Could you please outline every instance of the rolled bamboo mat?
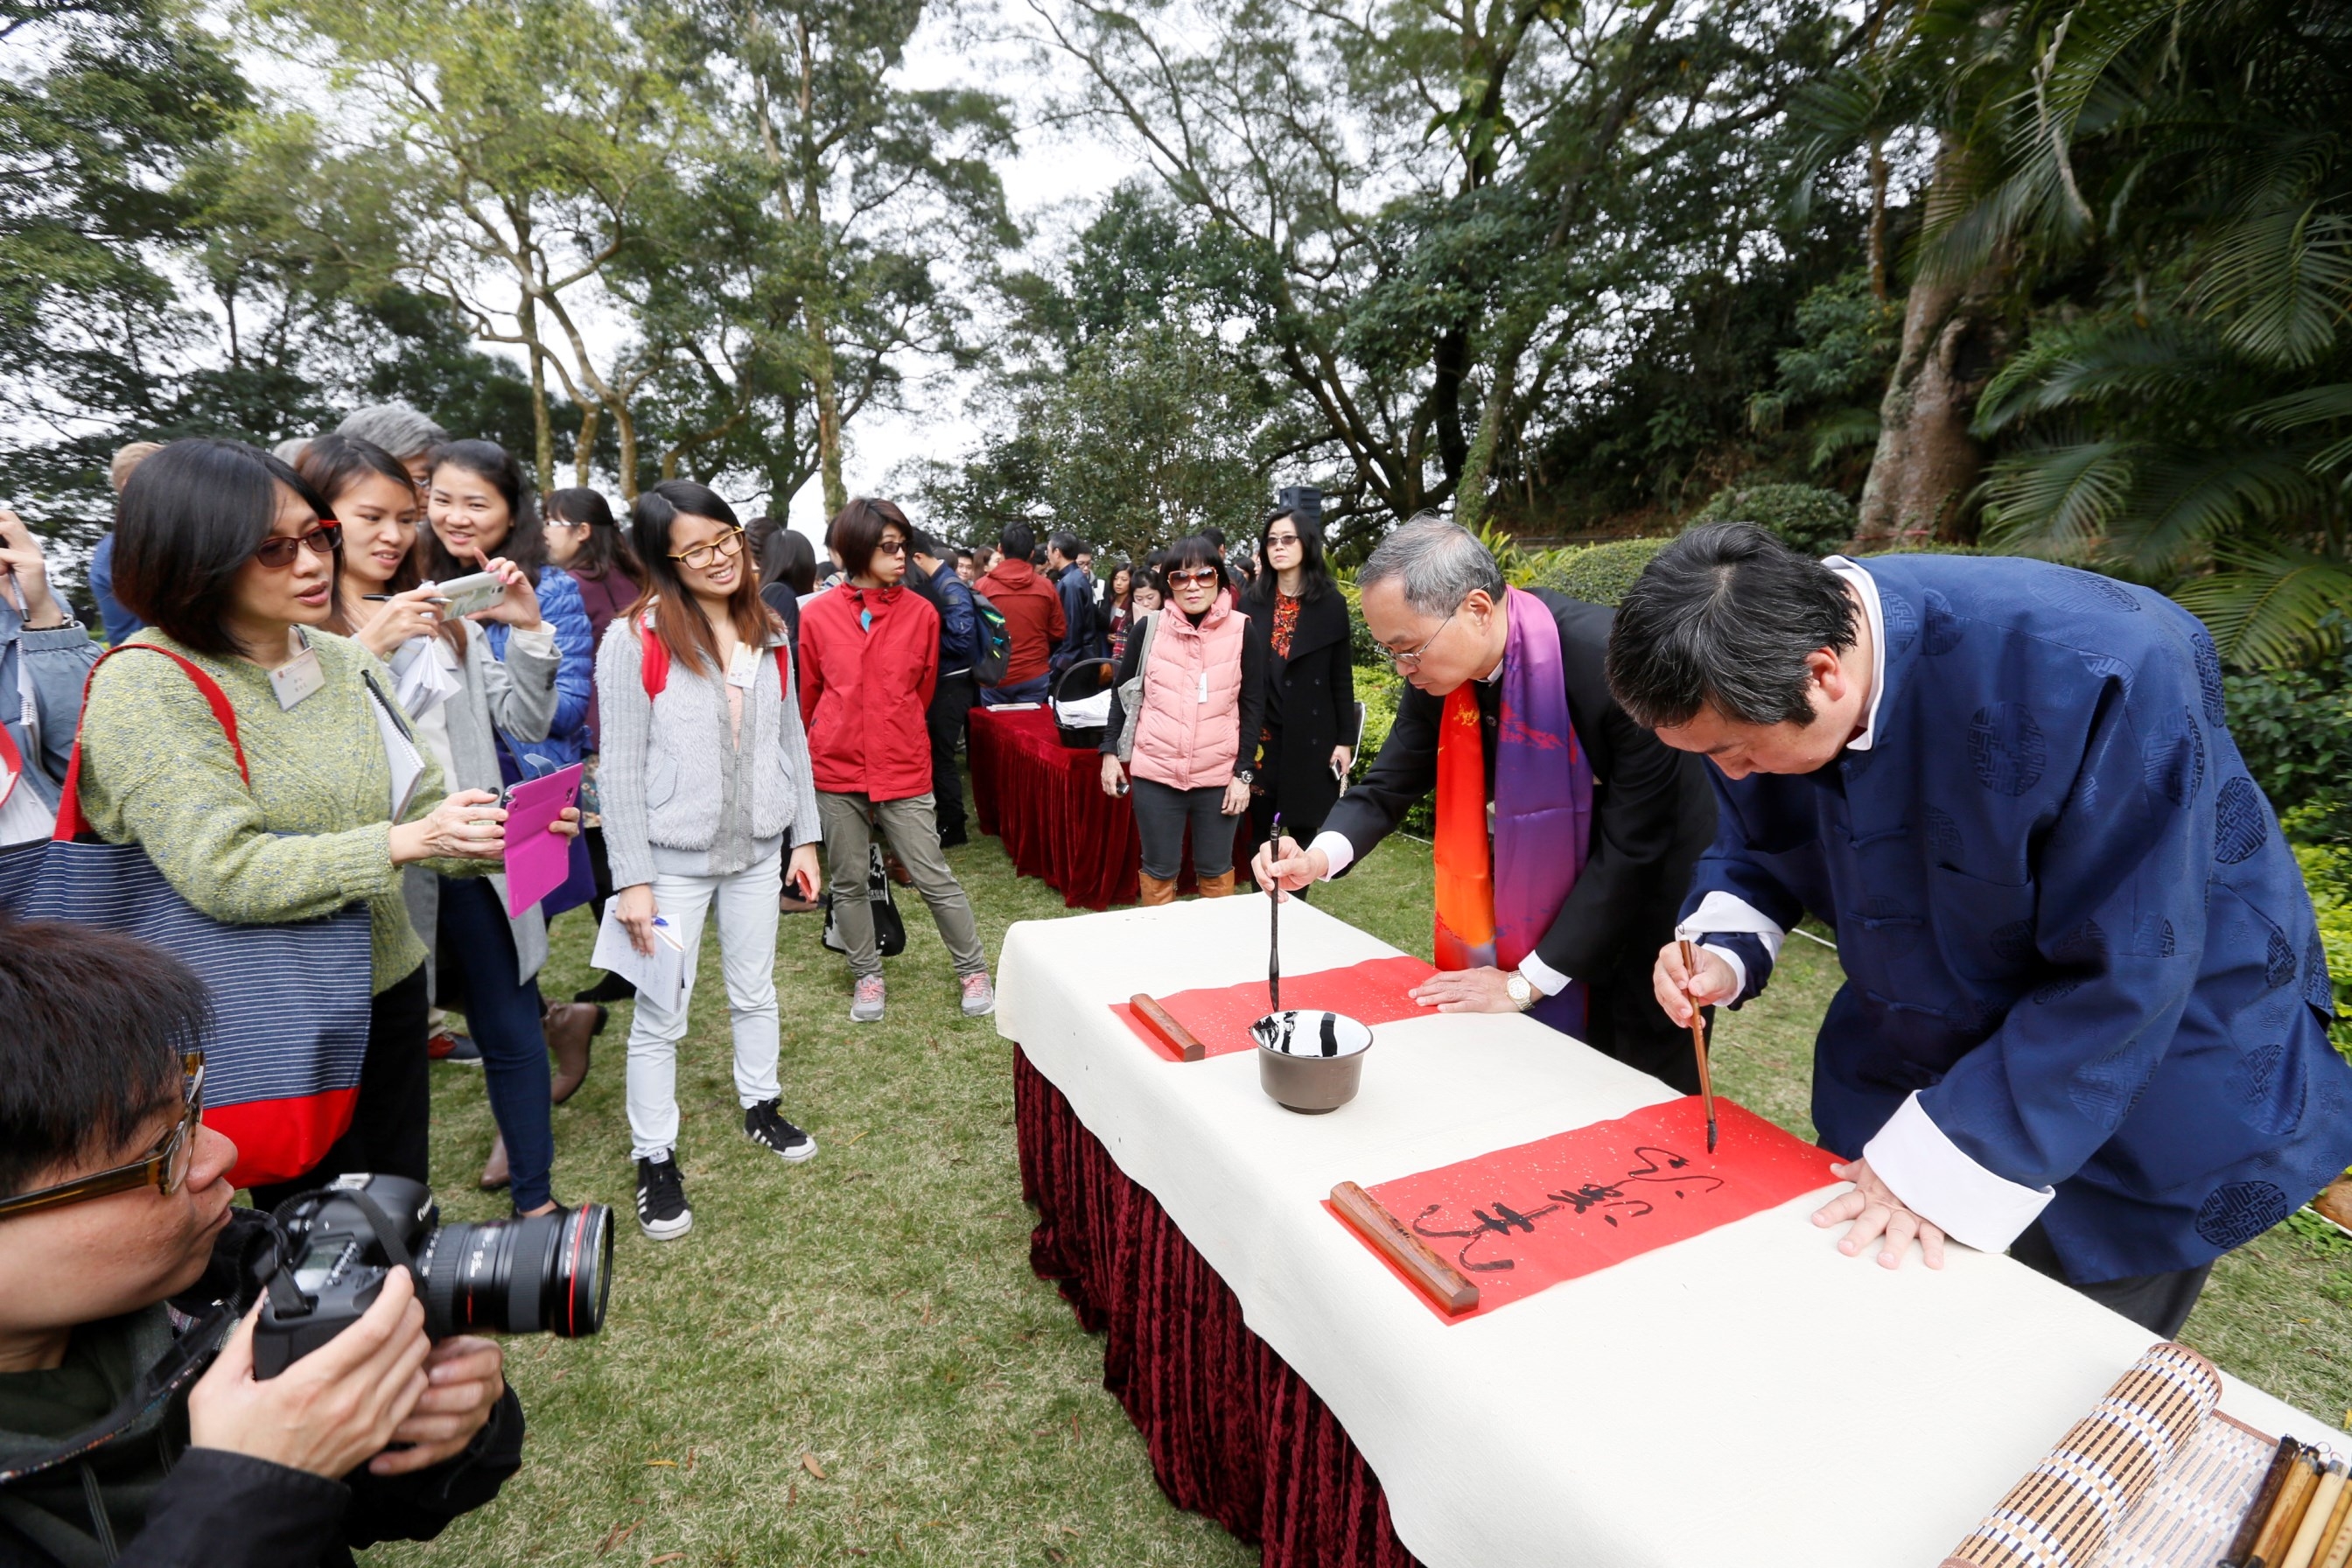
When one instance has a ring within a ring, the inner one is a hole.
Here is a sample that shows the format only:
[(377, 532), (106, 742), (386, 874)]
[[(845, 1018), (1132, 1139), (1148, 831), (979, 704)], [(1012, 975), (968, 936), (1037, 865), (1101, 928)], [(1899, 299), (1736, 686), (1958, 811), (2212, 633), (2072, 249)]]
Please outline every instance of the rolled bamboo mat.
[[(1945, 1568), (2122, 1568), (2113, 1551), (2118, 1542), (2135, 1540), (2130, 1516), (2178, 1458), (2203, 1454), (2199, 1438), (2214, 1413), (2221, 1386), (2219, 1373), (2203, 1357), (2178, 1343), (2153, 1346), (1999, 1503), (1946, 1561)], [(2168, 1555), (2128, 1559), (2142, 1565), (2197, 1561)], [(2236, 1513), (2225, 1513), (2217, 1556), (2237, 1521)], [(2270, 1453), (2265, 1443), (2251, 1462), (2256, 1478)], [(2212, 1459), (2217, 1466), (2234, 1454), (2225, 1443)], [(2208, 1466), (2200, 1487), (2216, 1479)]]

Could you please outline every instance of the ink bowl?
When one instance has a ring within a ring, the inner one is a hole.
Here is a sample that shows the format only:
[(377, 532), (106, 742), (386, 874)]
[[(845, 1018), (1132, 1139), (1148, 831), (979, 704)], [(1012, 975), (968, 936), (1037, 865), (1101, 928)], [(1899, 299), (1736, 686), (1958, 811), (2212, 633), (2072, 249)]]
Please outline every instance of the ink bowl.
[(1262, 1089), (1279, 1104), (1301, 1114), (1324, 1114), (1351, 1100), (1359, 1090), (1364, 1056), (1372, 1042), (1372, 1031), (1360, 1021), (1340, 1014), (1318, 1010), (1286, 1010), (1264, 1016), (1250, 1026), (1256, 1043)]

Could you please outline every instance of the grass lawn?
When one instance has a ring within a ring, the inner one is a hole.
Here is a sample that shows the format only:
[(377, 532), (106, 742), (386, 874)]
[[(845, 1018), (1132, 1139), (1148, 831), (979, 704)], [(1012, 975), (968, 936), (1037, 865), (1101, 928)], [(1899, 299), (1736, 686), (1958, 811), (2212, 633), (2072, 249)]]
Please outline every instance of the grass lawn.
[[(366, 1554), (373, 1563), (782, 1565), (873, 1559), (937, 1564), (1247, 1564), (1256, 1558), (1216, 1526), (1169, 1506), (1151, 1479), (1140, 1441), (1100, 1382), (1102, 1347), (1027, 1266), (1028, 1212), (1019, 1201), (1007, 1043), (957, 1011), (950, 964), (919, 900), (898, 889), (910, 948), (889, 966), (889, 1018), (877, 1027), (848, 1024), (846, 964), (820, 947), (815, 917), (787, 917), (779, 942), (785, 1111), (820, 1139), (818, 1158), (790, 1168), (741, 1137), (714, 942), (706, 942), (692, 1032), (680, 1056), (681, 1159), (697, 1226), (679, 1242), (648, 1243), (636, 1227), (621, 1086), (627, 1007), (617, 1007), (586, 1087), (556, 1112), (558, 1197), (611, 1204), (618, 1237), (609, 1323), (598, 1339), (509, 1341), (509, 1374), (530, 1415), (528, 1462), (499, 1500), (427, 1546), (383, 1546)], [(2223, 1264), (2185, 1337), (2224, 1366), (2331, 1418), (2352, 1402), (2352, 1342), (2338, 1304), (2352, 1297), (2352, 1261), (2281, 1228)], [(1769, 998), (1727, 1019), (1718, 1037), (1719, 1087), (1803, 1134), (1812, 1028), (1838, 978), (1831, 952), (1795, 940)], [(1324, 909), (1426, 957), (1432, 879), (1427, 848), (1400, 839), (1318, 898)], [(505, 1201), (473, 1189), (492, 1127), (478, 1076), (436, 1066), (433, 1171), (447, 1217), (494, 1217)], [(993, 952), (1008, 922), (1067, 913), (1042, 882), (1017, 879), (993, 838), (950, 853)], [(585, 913), (560, 921), (544, 986), (562, 997), (590, 982)]]

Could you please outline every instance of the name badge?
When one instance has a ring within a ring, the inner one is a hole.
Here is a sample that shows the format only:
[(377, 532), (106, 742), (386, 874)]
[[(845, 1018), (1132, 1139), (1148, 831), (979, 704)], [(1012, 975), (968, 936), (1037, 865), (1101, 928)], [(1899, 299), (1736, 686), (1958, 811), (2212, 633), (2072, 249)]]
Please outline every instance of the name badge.
[(299, 628), (289, 628), (289, 647), (292, 656), (286, 663), (269, 672), (268, 678), (282, 711), (291, 710), (323, 688), (325, 679), (317, 653)]
[(728, 671), (727, 679), (730, 686), (747, 690), (752, 687), (758, 657), (748, 645), (739, 643)]

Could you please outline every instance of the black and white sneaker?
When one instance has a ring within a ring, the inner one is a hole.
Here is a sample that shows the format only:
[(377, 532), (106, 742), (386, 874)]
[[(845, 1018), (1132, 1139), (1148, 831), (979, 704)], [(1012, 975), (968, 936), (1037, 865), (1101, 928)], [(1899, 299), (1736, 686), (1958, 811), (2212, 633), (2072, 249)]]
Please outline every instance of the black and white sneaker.
[(786, 1120), (780, 1112), (780, 1100), (772, 1100), (748, 1108), (744, 1112), (744, 1131), (752, 1142), (769, 1149), (788, 1162), (798, 1163), (813, 1157), (817, 1152), (817, 1142), (809, 1134)]
[(672, 1152), (655, 1158), (642, 1158), (637, 1162), (636, 1210), (642, 1230), (650, 1239), (666, 1240), (684, 1236), (692, 1226), (693, 1217), (684, 1193), (682, 1179)]

